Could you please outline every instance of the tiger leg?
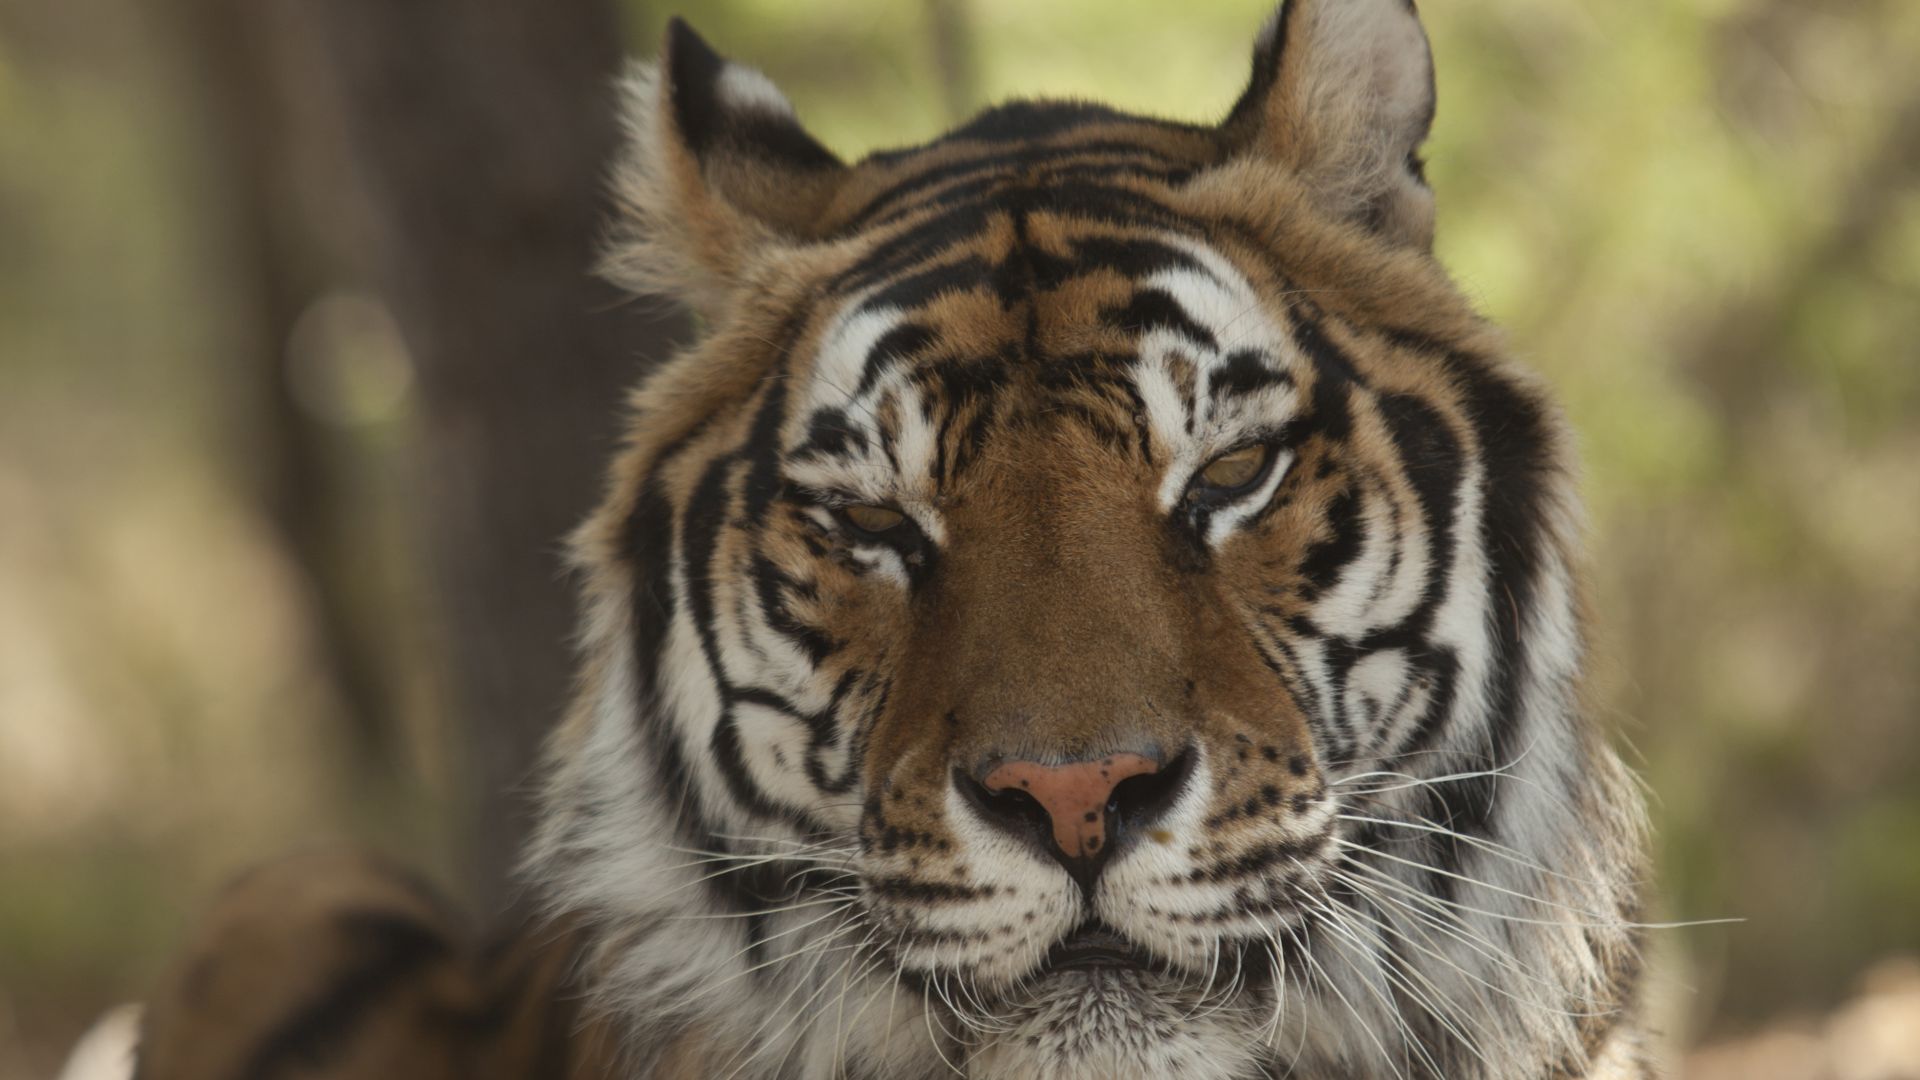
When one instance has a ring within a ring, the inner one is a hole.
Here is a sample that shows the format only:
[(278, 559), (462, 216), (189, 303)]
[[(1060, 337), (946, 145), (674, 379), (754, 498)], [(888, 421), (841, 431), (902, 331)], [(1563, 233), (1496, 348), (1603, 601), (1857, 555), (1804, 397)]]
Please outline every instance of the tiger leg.
[(164, 977), (148, 1002), (137, 1060), (139, 1080), (272, 1076), (298, 1071), (301, 1076), (438, 1079), (474, 1075), (461, 1020), (479, 1006), (471, 949), (451, 912), (424, 887), (366, 857), (330, 853), (295, 857), (254, 870), (227, 888), (209, 911), (186, 953)]

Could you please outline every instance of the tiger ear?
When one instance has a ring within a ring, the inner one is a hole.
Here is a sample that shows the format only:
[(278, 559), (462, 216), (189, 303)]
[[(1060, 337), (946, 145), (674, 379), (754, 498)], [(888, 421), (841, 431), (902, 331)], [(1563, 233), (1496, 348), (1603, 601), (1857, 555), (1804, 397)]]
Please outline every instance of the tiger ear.
[(1331, 214), (1363, 225), (1396, 242), (1423, 249), (1432, 246), (1434, 210), (1419, 153), (1431, 127), (1435, 106), (1434, 74), (1430, 49), (1412, 0), (1286, 0), (1264, 28), (1257, 42), (1249, 86), (1221, 127), (1234, 153), (1276, 159), (1298, 175)]
[(760, 72), (722, 57), (677, 17), (669, 23), (660, 61), (635, 67), (623, 86), (628, 145), (616, 168), (613, 184), (619, 212), (605, 272), (613, 281), (636, 292), (674, 295), (710, 318), (724, 309), (756, 258), (772, 250), (812, 240), (822, 213), (849, 170), (800, 126), (786, 97)]

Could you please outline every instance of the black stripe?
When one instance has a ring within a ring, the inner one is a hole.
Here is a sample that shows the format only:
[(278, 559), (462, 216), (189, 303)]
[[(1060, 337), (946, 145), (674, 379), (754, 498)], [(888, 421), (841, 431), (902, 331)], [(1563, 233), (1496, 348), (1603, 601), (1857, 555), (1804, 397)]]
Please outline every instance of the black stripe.
[[(736, 454), (725, 455), (710, 463), (687, 507), (680, 542), (687, 568), (689, 608), (710, 670), (723, 701), (723, 710), (709, 741), (711, 760), (733, 798), (751, 812), (777, 819), (793, 820), (794, 813), (773, 803), (751, 780), (730, 704), (736, 693), (725, 673), (720, 651), (715, 607), (721, 532), (729, 520), (732, 500), (728, 490), (732, 477), (745, 465), (749, 472), (777, 470), (777, 454), (764, 451), (775, 439), (785, 398), (785, 378), (765, 379), (747, 448)], [(738, 875), (726, 874), (711, 879), (716, 882), (728, 882)], [(748, 521), (759, 517), (743, 506)]]
[(1186, 252), (1160, 241), (1135, 237), (1098, 236), (1073, 241), (1071, 257), (1055, 258), (1037, 250), (1032, 253), (1036, 288), (1050, 291), (1069, 281), (1085, 277), (1101, 271), (1110, 271), (1137, 280), (1162, 271), (1175, 269), (1196, 273), (1218, 284), (1218, 278), (1199, 261)]
[(1328, 536), (1311, 544), (1299, 567), (1299, 575), (1306, 580), (1307, 590), (1303, 590), (1309, 598), (1316, 597), (1336, 583), (1340, 571), (1359, 554), (1363, 540), (1363, 532), (1360, 500), (1350, 486), (1342, 489), (1329, 503), (1323, 516)]
[(1195, 170), (1184, 167), (1153, 168), (1133, 163), (1060, 163), (1030, 166), (1014, 174), (991, 174), (956, 183), (920, 200), (899, 205), (889, 213), (869, 221), (867, 228), (882, 228), (916, 215), (947, 207), (974, 203), (990, 204), (997, 195), (1009, 190), (1067, 190), (1080, 185), (1098, 186), (1114, 190), (1133, 190), (1126, 181), (1145, 181), (1169, 187), (1181, 185), (1191, 179)]
[(676, 559), (674, 510), (666, 494), (663, 471), (706, 427), (705, 421), (690, 433), (662, 450), (654, 462), (626, 523), (626, 549), (635, 571), (633, 602), (634, 654), (638, 686), (637, 717), (649, 750), (650, 765), (666, 805), (680, 808), (675, 824), (679, 839), (689, 847), (709, 851), (714, 840), (699, 808), (692, 768), (682, 749), (673, 718), (664, 713), (661, 672), (662, 654), (678, 605), (673, 574)]
[[(987, 284), (991, 270), (990, 265), (976, 254), (951, 262), (937, 264), (902, 277), (881, 288), (861, 305), (862, 312), (891, 308), (910, 309), (926, 304), (943, 294), (971, 290)], [(885, 341), (884, 337), (875, 350)]]
[(1016, 187), (994, 192), (991, 197), (939, 211), (879, 243), (867, 257), (829, 281), (823, 292), (829, 295), (847, 295), (884, 283), (948, 249), (974, 239), (1001, 214), (1025, 211), (1086, 220), (1110, 228), (1152, 228), (1188, 232), (1193, 223), (1151, 195), (1132, 189), (1092, 183), (1050, 188)]
[(855, 264), (828, 281), (822, 290), (823, 295), (839, 296), (860, 292), (893, 279), (944, 250), (972, 239), (986, 226), (986, 219), (981, 208), (974, 205), (963, 205), (934, 215), (883, 240)]
[(1420, 507), (1429, 545), (1430, 563), (1421, 601), (1400, 628), (1409, 634), (1424, 635), (1445, 595), (1445, 585), (1455, 556), (1454, 519), (1458, 511), (1457, 496), (1465, 466), (1462, 448), (1446, 420), (1424, 401), (1407, 394), (1382, 394), (1377, 403)]
[(1291, 311), (1291, 337), (1312, 362), (1317, 376), (1312, 395), (1313, 422), (1316, 430), (1328, 439), (1344, 440), (1349, 436), (1352, 422), (1350, 397), (1354, 387), (1366, 385), (1345, 353), (1328, 338), (1315, 318), (1303, 306), (1296, 304)]
[[(1164, 155), (1152, 147), (1126, 140), (1093, 140), (1065, 146), (1035, 146), (965, 158), (918, 172), (877, 193), (852, 216), (839, 233), (848, 234), (870, 224), (888, 221), (903, 213), (916, 212), (935, 202), (954, 201), (955, 189), (949, 188), (932, 200), (901, 206), (902, 201), (946, 183), (990, 184), (1043, 167), (1062, 173), (1079, 169), (1095, 169), (1119, 172), (1148, 171), (1169, 165)], [(881, 212), (898, 207), (883, 216)]]
[(1324, 843), (1323, 838), (1316, 837), (1304, 840), (1282, 840), (1257, 845), (1233, 857), (1192, 869), (1184, 877), (1191, 882), (1218, 882), (1239, 881), (1258, 875), (1277, 863), (1299, 861), (1317, 854)]
[[(786, 697), (774, 691), (757, 687), (742, 687), (732, 692), (730, 699), (734, 705), (753, 705), (779, 713), (808, 728), (816, 748), (832, 740), (837, 731), (835, 722), (837, 710), (846, 690), (858, 673), (851, 671), (843, 674), (837, 684), (827, 708), (818, 712), (805, 711)], [(819, 786), (819, 777), (813, 777)]]
[(827, 457), (845, 458), (865, 453), (868, 448), (867, 434), (861, 426), (851, 423), (843, 409), (828, 406), (814, 412), (807, 422), (807, 436), (792, 452), (792, 457), (797, 460)]
[[(842, 734), (841, 720), (846, 714), (848, 701), (855, 687), (861, 683), (864, 673), (858, 668), (849, 668), (840, 677), (830, 695), (828, 704), (822, 712), (808, 719), (811, 736), (804, 767), (810, 782), (819, 790), (828, 794), (843, 794), (850, 791), (857, 778), (859, 757), (850, 754), (847, 771), (838, 777), (828, 774), (824, 755), (836, 746)], [(858, 730), (848, 736), (858, 740)]]
[(1149, 287), (1138, 290), (1127, 304), (1110, 307), (1102, 312), (1102, 317), (1108, 324), (1126, 332), (1143, 334), (1156, 329), (1169, 330), (1210, 351), (1218, 350), (1218, 342), (1212, 332), (1194, 320), (1171, 294), (1162, 289)]
[[(935, 341), (935, 335), (931, 329), (919, 323), (901, 322), (885, 332), (870, 349), (864, 363), (861, 378), (853, 396), (857, 398), (865, 395), (882, 376), (895, 365), (904, 361), (910, 361)], [(889, 437), (882, 431), (883, 438)]]
[[(1521, 714), (1518, 707), (1526, 660), (1525, 620), (1531, 615), (1542, 558), (1546, 495), (1557, 471), (1548, 417), (1536, 402), (1478, 360), (1455, 352), (1448, 364), (1467, 390), (1467, 408), (1481, 443), (1485, 493), (1480, 540), (1489, 555), (1490, 626), (1494, 657), (1488, 713), (1486, 770), (1509, 764), (1520, 743)], [(1446, 821), (1468, 835), (1491, 836), (1496, 777), (1480, 777), (1454, 784)]]
[(904, 877), (866, 878), (863, 882), (866, 892), (872, 895), (898, 901), (928, 904), (951, 903), (991, 897), (997, 892), (992, 885), (976, 886), (953, 882), (943, 882)]
[(751, 572), (762, 612), (769, 626), (790, 640), (807, 654), (811, 663), (817, 667), (845, 645), (821, 628), (800, 620), (792, 611), (787, 599), (788, 593), (806, 598), (818, 592), (814, 585), (797, 581), (775, 564), (763, 553), (757, 553), (753, 560)]
[(1086, 183), (1060, 187), (1030, 189), (1033, 198), (1029, 208), (1055, 217), (1076, 219), (1089, 224), (1107, 227), (1151, 228), (1186, 232), (1194, 229), (1192, 219), (1176, 211), (1155, 195), (1135, 188), (1095, 183)]
[(1247, 348), (1230, 352), (1209, 376), (1208, 397), (1243, 396), (1274, 387), (1289, 387), (1295, 383), (1291, 372), (1271, 366), (1272, 359), (1263, 350)]
[(408, 915), (382, 910), (348, 910), (335, 918), (335, 930), (344, 940), (344, 952), (351, 958), (321, 993), (301, 1005), (268, 1032), (236, 1075), (241, 1080), (268, 1080), (292, 1070), (316, 1070), (340, 1059), (360, 1026), (406, 979), (424, 966), (451, 954), (451, 946), (436, 928)]
[[(1003, 354), (941, 359), (919, 367), (913, 374), (915, 384), (926, 390), (927, 404), (939, 403), (941, 410), (936, 433), (935, 459), (929, 466), (929, 477), (939, 490), (951, 485), (953, 478), (979, 456), (997, 414), (997, 399), (1009, 380), (1008, 357)], [(953, 429), (964, 420), (964, 427), (957, 439)]]

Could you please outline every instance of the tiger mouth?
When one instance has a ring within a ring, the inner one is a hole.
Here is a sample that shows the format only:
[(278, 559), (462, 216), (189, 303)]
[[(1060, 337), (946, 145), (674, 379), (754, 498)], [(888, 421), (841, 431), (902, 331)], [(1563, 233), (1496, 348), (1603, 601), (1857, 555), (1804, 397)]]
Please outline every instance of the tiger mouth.
[(1099, 923), (1089, 923), (1083, 925), (1053, 946), (1037, 973), (1043, 977), (1061, 973), (1121, 970), (1142, 972), (1158, 970), (1162, 965), (1120, 934)]
[[(1055, 976), (1069, 975), (1094, 976), (1099, 975), (1161, 977), (1179, 980), (1183, 985), (1198, 975), (1155, 956), (1104, 924), (1088, 921), (1052, 947), (1042, 964), (1034, 970), (1032, 978), (1041, 983)], [(1235, 993), (1256, 993), (1272, 988), (1282, 962), (1278, 954), (1287, 950), (1277, 941), (1264, 937), (1248, 940), (1220, 939), (1213, 947), (1216, 951), (1205, 975), (1208, 988), (1232, 986)]]

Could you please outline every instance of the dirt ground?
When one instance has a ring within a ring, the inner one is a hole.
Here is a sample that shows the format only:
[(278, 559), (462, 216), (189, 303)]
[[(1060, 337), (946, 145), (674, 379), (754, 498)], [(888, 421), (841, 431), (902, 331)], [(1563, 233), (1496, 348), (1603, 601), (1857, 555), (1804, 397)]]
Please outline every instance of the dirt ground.
[(1869, 972), (1857, 997), (1829, 1016), (1780, 1022), (1754, 1035), (1705, 1047), (1689, 1056), (1681, 1075), (1682, 1080), (1920, 1080), (1920, 958), (1886, 961)]

